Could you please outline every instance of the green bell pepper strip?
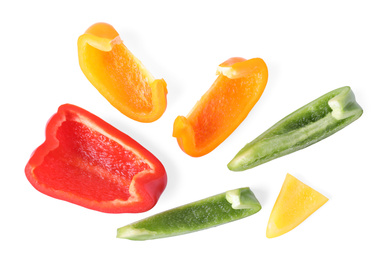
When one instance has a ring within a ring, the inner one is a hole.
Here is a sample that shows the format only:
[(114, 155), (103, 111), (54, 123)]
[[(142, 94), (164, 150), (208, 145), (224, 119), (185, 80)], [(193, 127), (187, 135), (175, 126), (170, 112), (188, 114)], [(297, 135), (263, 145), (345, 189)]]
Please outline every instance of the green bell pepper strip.
[(362, 115), (363, 111), (359, 104), (356, 102), (354, 94), (350, 87), (346, 86), (334, 90), (311, 102), (285, 117), (255, 139), (243, 147), (227, 165), (230, 170), (235, 171), (243, 171), (307, 147), (337, 132), (356, 120)]
[(261, 210), (261, 206), (252, 191), (248, 188), (242, 188), (233, 190), (210, 197), (194, 202), (157, 214), (120, 228), (117, 231), (117, 237), (133, 240), (145, 240), (162, 238), (180, 235), (205, 229), (223, 224), (243, 218), (254, 214)]

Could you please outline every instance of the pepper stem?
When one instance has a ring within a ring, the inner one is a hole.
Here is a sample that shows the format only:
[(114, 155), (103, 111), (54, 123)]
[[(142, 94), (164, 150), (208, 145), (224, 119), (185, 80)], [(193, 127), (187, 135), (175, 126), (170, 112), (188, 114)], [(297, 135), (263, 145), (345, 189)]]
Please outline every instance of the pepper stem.
[(233, 209), (257, 209), (257, 211), (261, 209), (261, 205), (257, 199), (254, 194), (250, 189), (246, 187), (247, 188), (243, 188), (227, 191), (226, 194), (226, 199), (231, 205)]
[(328, 101), (328, 105), (331, 107), (332, 111), (332, 115), (335, 119), (340, 120), (359, 114), (361, 115), (362, 108), (360, 106), (356, 101), (355, 96), (353, 92), (350, 87), (346, 87), (343, 91)]

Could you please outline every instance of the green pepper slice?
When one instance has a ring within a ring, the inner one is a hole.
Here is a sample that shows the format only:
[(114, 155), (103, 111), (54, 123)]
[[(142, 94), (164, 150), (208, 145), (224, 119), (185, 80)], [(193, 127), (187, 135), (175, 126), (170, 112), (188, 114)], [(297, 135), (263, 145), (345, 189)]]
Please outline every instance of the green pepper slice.
[(248, 188), (240, 188), (216, 195), (175, 208), (149, 217), (120, 228), (117, 231), (117, 237), (132, 240), (145, 240), (162, 238), (180, 235), (205, 229), (223, 224), (243, 218), (254, 214), (261, 210), (261, 206), (253, 192)]
[(363, 111), (359, 104), (356, 102), (354, 94), (350, 87), (346, 86), (334, 90), (311, 102), (285, 117), (255, 139), (251, 142), (245, 145), (227, 165), (230, 170), (235, 171), (243, 171), (307, 147), (337, 132), (356, 120), (362, 115)]

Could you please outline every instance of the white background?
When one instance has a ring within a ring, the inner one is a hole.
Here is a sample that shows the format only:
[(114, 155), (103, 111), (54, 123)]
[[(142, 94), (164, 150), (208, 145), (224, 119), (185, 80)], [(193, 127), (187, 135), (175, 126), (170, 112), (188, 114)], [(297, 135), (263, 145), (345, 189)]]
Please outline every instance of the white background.
[[(379, 8), (374, 1), (251, 1), (4, 1), (0, 4), (1, 126), (1, 173), (0, 177), (1, 219), (0, 223), (1, 241), (0, 259), (228, 259), (242, 257), (250, 259), (380, 259), (379, 246), (379, 131), (380, 69)], [(104, 214), (48, 197), (35, 190), (25, 178), (24, 168), (33, 150), (44, 141), (45, 124), (63, 103), (75, 104), (95, 114), (132, 137), (158, 157), (165, 166), (168, 176), (168, 185), (157, 205), (149, 212), (137, 214)], [(113, 24), (126, 46), (137, 56), (156, 78), (164, 78), (168, 85), (168, 107), (163, 116), (155, 123), (143, 124), (127, 118), (110, 105), (87, 80), (79, 68), (77, 54), (77, 38), (92, 24), (101, 21)], [(192, 158), (181, 151), (172, 135), (173, 122), (177, 115), (186, 115), (215, 79), (216, 65), (235, 55), (246, 58), (261, 57), (268, 65), (269, 81), (262, 97), (246, 119), (230, 137), (211, 153), (200, 158)], [(351, 86), (364, 113), (360, 119), (334, 135), (308, 148), (244, 172), (230, 172), (226, 166), (238, 150), (284, 116), (329, 91), (347, 85)], [(137, 220), (174, 207), (232, 189), (250, 186), (262, 204), (262, 211), (248, 218), (207, 230), (182, 236), (142, 242), (116, 239), (116, 229)], [(293, 231), (275, 239), (267, 239), (265, 235), (267, 221), (284, 179), (288, 172), (328, 197), (329, 201)]]

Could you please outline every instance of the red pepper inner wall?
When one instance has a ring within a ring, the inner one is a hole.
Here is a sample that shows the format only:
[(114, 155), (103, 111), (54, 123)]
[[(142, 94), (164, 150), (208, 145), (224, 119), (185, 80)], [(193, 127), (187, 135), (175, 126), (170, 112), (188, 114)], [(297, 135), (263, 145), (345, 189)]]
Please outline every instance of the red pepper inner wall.
[(40, 165), (34, 170), (35, 178), (42, 183), (54, 189), (65, 191), (91, 200), (102, 201), (111, 201), (117, 199), (126, 200), (130, 197), (129, 190), (129, 185), (134, 175), (144, 170), (149, 169), (149, 165), (140, 159), (132, 152), (126, 149), (113, 140), (91, 129), (82, 123), (75, 121), (66, 121), (58, 128), (56, 137), (59, 141), (59, 145), (56, 149), (49, 152), (44, 159), (44, 164)]

